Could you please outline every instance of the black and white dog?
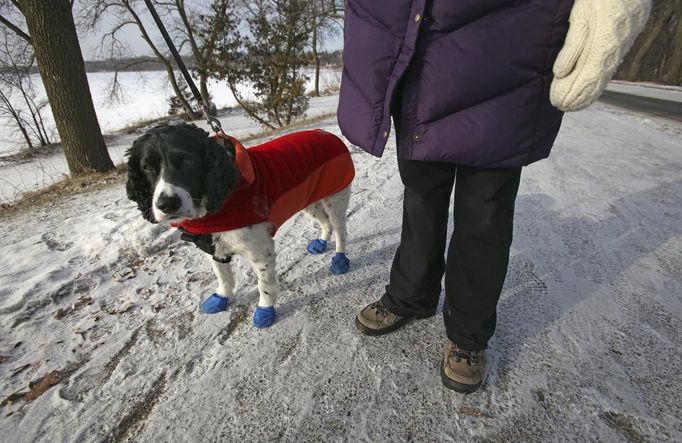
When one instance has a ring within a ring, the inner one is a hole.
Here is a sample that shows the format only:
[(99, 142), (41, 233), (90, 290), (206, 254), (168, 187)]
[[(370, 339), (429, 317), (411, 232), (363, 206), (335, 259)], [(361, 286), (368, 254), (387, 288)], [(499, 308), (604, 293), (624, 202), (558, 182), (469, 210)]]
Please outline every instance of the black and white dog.
[[(164, 222), (176, 225), (188, 220), (200, 219), (224, 209), (224, 203), (240, 182), (240, 171), (235, 165), (235, 145), (227, 138), (218, 139), (209, 137), (208, 133), (191, 124), (157, 126), (137, 139), (128, 151), (128, 179), (126, 187), (128, 197), (136, 202), (145, 219), (153, 223)], [(209, 239), (202, 249), (214, 257), (211, 263), (218, 282), (217, 292), (202, 303), (202, 310), (210, 314), (227, 308), (228, 297), (233, 297), (234, 278), (229, 258), (235, 254), (240, 255), (250, 262), (258, 279), (259, 300), (253, 323), (259, 328), (270, 326), (275, 320), (275, 305), (280, 290), (276, 273), (276, 254), (272, 234), (276, 228), (269, 221), (256, 224), (204, 236), (203, 240)], [(346, 226), (346, 214), (349, 203), (350, 184), (340, 191), (316, 201), (302, 210), (321, 225), (320, 239), (312, 240), (307, 249), (312, 253), (323, 253), (333, 230), (335, 234), (336, 250), (332, 265), (332, 273), (342, 273), (348, 270), (348, 260), (345, 255), (347, 233)], [(228, 210), (240, 211), (239, 206)]]

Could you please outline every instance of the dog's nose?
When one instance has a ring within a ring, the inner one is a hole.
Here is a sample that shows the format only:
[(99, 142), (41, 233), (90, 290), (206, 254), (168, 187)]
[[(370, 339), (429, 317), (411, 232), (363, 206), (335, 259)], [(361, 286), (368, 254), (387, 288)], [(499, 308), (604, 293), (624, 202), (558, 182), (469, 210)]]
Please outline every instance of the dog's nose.
[(181, 204), (181, 199), (176, 195), (169, 195), (161, 193), (157, 199), (156, 204), (157, 208), (166, 213), (174, 213), (180, 208)]

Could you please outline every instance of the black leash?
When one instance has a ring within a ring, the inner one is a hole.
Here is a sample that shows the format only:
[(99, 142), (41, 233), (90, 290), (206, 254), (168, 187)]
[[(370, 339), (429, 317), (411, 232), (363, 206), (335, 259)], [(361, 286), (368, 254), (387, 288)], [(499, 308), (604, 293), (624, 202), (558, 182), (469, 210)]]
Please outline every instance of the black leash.
[(195, 244), (195, 246), (204, 252), (212, 256), (212, 259), (220, 263), (230, 263), (233, 256), (229, 255), (222, 257), (215, 256), (215, 248), (212, 234), (194, 234), (181, 227), (177, 228), (181, 231), (181, 240), (187, 241)]
[(210, 114), (210, 108), (208, 103), (201, 95), (190, 75), (181, 57), (173, 43), (154, 7), (151, 0), (144, 0), (146, 5), (154, 20), (166, 43), (189, 87), (196, 101), (202, 104), (204, 115), (206, 118), (209, 125), (215, 133), (220, 134), (222, 133), (222, 128), (219, 120), (214, 116)]
[[(201, 95), (190, 75), (180, 55), (175, 47), (151, 1), (152, 0), (144, 0), (147, 7), (164, 39), (171, 53), (187, 83), (196, 101), (202, 104), (204, 116), (205, 116), (209, 125), (216, 134), (224, 134), (220, 122), (215, 116), (211, 115), (209, 104)], [(211, 234), (193, 234), (181, 228), (181, 239), (195, 244), (201, 250), (211, 255), (215, 261), (222, 263), (229, 263), (231, 260), (231, 255), (224, 257), (215, 257), (215, 248)]]

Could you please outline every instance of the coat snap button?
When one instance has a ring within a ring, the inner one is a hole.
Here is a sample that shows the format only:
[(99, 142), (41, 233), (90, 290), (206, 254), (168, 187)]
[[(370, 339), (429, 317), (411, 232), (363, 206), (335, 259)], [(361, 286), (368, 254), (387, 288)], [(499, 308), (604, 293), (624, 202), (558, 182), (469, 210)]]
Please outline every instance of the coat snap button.
[(417, 141), (421, 140), (421, 135), (419, 134), (415, 134), (414, 136), (414, 140)]
[(418, 12), (418, 14), (416, 14), (415, 19), (414, 17), (415, 22), (419, 22), (421, 18), (421, 16)]

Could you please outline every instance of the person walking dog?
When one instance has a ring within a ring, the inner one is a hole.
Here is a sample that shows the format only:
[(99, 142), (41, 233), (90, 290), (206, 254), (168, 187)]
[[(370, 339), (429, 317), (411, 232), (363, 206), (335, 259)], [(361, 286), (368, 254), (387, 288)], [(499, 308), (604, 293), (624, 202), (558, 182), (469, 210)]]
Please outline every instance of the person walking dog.
[[(486, 1), (396, 0), (389, 3), (370, 0), (348, 0), (346, 9), (342, 77), (337, 122), (348, 140), (373, 155), (381, 157), (390, 132), (392, 115), (395, 126), (399, 173), (405, 188), (401, 239), (383, 296), (360, 311), (356, 318), (357, 329), (370, 336), (393, 332), (411, 319), (435, 315), (444, 274), (445, 296), (443, 314), (447, 338), (440, 375), (445, 387), (462, 392), (473, 392), (481, 385), (485, 369), (485, 349), (496, 327), (496, 309), (506, 275), (512, 238), (514, 208), (522, 167), (548, 156), (558, 133), (564, 111), (580, 110), (596, 100), (647, 20), (651, 0), (496, 0)], [(446, 253), (448, 214), (454, 185), (454, 230)]]

